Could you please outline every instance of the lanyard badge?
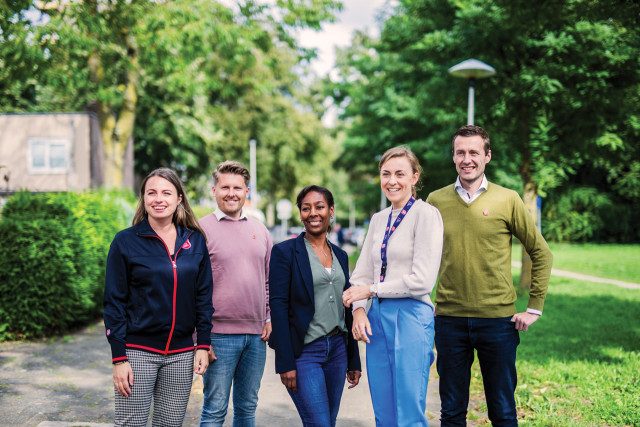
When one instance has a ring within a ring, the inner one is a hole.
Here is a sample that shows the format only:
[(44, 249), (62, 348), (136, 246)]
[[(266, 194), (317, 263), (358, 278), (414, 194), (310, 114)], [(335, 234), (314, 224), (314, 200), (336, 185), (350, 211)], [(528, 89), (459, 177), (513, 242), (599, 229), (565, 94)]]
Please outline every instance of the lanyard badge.
[(393, 210), (390, 212), (386, 228), (384, 237), (381, 248), (381, 255), (382, 265), (380, 275), (380, 282), (383, 282), (386, 275), (387, 263), (387, 247), (389, 239), (395, 230), (400, 224), (408, 212), (415, 202), (415, 198), (412, 196), (405, 205), (398, 216), (391, 227), (391, 222)]

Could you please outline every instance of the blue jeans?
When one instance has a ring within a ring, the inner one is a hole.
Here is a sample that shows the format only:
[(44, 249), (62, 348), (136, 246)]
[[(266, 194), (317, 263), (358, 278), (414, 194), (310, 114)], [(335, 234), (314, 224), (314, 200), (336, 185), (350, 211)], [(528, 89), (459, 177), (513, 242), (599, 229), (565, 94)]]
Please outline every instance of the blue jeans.
[(322, 427), (335, 426), (341, 398), (346, 378), (347, 364), (346, 338), (343, 333), (329, 337), (323, 337), (304, 346), (300, 355), (296, 360), (296, 375), (297, 393), (289, 393), (296, 407), (305, 427), (315, 426)]
[(501, 318), (473, 318), (442, 316), (435, 317), (435, 341), (437, 352), (437, 369), (440, 376), (441, 426), (465, 426), (469, 398), (470, 372), (474, 359), (474, 349), (476, 350), (482, 373), (489, 418), (493, 426), (518, 426), (514, 395), (517, 382), (517, 376), (515, 364), (517, 347), (520, 341), (518, 332), (509, 317)]
[(376, 426), (385, 427), (429, 426), (425, 415), (426, 407), (426, 398), (430, 367), (434, 359), (433, 345), (434, 335), (433, 310), (431, 306), (417, 300), (406, 298), (391, 298), (385, 299), (373, 298), (368, 314), (373, 334), (367, 347), (366, 360), (369, 385), (374, 410)]
[(203, 376), (204, 390), (204, 399), (201, 417), (200, 426), (223, 426), (227, 412), (231, 387), (233, 382), (233, 408), (234, 416), (233, 427), (253, 427), (255, 423), (255, 413), (258, 401), (258, 393), (264, 369), (266, 358), (266, 343), (262, 341), (260, 335), (252, 334), (221, 334), (211, 333), (211, 344), (217, 359), (208, 368)]

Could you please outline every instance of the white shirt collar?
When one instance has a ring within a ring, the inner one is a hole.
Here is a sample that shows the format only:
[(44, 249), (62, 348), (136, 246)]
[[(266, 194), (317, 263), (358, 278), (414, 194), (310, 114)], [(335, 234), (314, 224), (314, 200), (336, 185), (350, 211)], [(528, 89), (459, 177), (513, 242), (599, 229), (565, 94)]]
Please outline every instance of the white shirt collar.
[[(223, 212), (221, 209), (217, 208), (214, 212), (214, 214), (219, 222), (223, 219), (232, 220), (234, 220), (233, 219)], [(245, 210), (241, 210), (241, 213), (239, 218), (237, 219), (240, 220), (247, 219), (247, 217), (244, 211)]]
[[(487, 176), (483, 174), (483, 176), (480, 187), (475, 191), (486, 190), (488, 186), (488, 181), (486, 177)], [(455, 185), (455, 189), (457, 190), (461, 188), (464, 189), (461, 184), (461, 182), (459, 176), (456, 178)]]
[(455, 189), (463, 200), (468, 203), (474, 200), (483, 192), (487, 190), (488, 185), (488, 181), (485, 175), (483, 173), (483, 177), (480, 186), (474, 194), (470, 194), (462, 187), (459, 176), (457, 178), (455, 184)]

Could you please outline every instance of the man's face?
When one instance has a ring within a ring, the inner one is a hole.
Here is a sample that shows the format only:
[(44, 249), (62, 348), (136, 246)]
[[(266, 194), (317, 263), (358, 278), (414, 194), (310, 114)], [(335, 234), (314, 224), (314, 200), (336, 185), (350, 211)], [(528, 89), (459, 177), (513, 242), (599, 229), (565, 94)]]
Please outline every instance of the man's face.
[(485, 152), (482, 137), (478, 135), (465, 137), (459, 135), (454, 142), (454, 148), (453, 159), (463, 187), (472, 186), (482, 180), (486, 164), (491, 160), (491, 151)]
[(242, 208), (249, 193), (249, 189), (246, 184), (242, 175), (227, 173), (222, 173), (219, 177), (215, 185), (212, 190), (219, 209), (233, 219), (239, 219)]

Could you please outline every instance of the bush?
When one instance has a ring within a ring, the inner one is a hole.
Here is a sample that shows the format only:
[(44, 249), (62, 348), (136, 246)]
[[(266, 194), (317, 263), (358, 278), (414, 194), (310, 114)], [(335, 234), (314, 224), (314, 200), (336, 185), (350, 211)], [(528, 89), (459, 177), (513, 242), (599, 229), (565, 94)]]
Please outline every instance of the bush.
[(122, 197), (112, 193), (76, 193), (32, 194), (21, 191), (9, 200), (3, 210), (0, 225), (0, 238), (6, 248), (4, 257), (0, 257), (0, 340), (43, 337), (63, 333), (73, 327), (81, 325), (94, 318), (101, 312), (106, 258), (109, 245), (115, 233), (126, 225), (126, 218), (131, 215), (131, 207), (123, 209)]
[(640, 241), (640, 229), (633, 226), (640, 218), (637, 209), (624, 201), (620, 200), (613, 194), (600, 191), (592, 187), (576, 187), (570, 189), (558, 196), (547, 201), (548, 209), (544, 210), (543, 223), (544, 236), (551, 241), (564, 242), (606, 242), (629, 243)]

